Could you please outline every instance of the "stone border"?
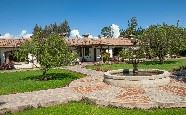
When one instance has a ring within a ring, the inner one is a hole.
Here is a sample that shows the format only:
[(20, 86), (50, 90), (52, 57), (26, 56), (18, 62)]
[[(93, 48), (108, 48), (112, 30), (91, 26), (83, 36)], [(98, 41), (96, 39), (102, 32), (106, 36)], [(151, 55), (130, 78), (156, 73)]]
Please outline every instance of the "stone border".
[[(119, 73), (123, 71), (123, 69), (117, 69), (119, 70), (115, 70), (109, 71), (104, 73), (104, 82), (105, 82), (111, 85), (119, 87), (155, 87), (165, 85), (169, 83), (170, 81), (170, 77), (169, 79), (170, 73), (168, 71), (156, 69), (150, 69), (144, 70), (146, 69), (140, 69), (140, 71), (162, 71), (163, 73), (161, 74), (149, 76), (126, 76), (114, 75), (110, 75), (114, 73)], [(128, 71), (132, 71), (131, 69)]]

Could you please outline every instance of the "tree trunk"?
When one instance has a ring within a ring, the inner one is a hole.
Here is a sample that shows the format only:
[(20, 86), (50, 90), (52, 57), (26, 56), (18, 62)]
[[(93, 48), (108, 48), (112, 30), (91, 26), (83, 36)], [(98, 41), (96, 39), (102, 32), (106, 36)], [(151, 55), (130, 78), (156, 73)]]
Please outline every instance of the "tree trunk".
[(47, 68), (44, 68), (43, 71), (43, 76), (45, 76), (47, 72)]
[(158, 57), (161, 64), (165, 63), (164, 62), (164, 57), (160, 55)]
[(138, 64), (133, 64), (133, 73), (138, 73)]
[(43, 70), (43, 72), (41, 80), (47, 80), (47, 78), (46, 74), (48, 70), (49, 69), (45, 67)]

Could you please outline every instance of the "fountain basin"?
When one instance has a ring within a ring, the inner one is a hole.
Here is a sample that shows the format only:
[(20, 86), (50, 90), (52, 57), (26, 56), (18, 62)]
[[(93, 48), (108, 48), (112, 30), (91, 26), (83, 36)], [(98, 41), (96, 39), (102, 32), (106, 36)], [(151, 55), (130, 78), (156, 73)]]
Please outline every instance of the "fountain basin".
[(155, 69), (148, 69), (146, 70), (142, 69), (138, 70), (143, 73), (148, 73), (148, 72), (152, 74), (152, 75), (145, 74), (139, 75), (141, 74), (132, 75), (132, 69), (129, 70), (129, 74), (124, 75), (120, 74), (123, 72), (123, 69), (118, 69), (120, 70), (115, 70), (109, 71), (104, 73), (104, 82), (110, 85), (116, 86), (119, 87), (154, 87), (166, 85), (170, 82), (170, 77), (169, 79), (170, 73), (168, 71)]

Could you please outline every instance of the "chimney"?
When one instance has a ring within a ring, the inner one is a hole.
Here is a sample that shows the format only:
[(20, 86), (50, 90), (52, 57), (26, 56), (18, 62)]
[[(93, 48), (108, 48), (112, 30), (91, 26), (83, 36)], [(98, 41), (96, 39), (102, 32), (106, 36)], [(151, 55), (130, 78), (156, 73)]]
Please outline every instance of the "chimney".
[(90, 34), (91, 33), (86, 33), (82, 35), (84, 38), (88, 38)]

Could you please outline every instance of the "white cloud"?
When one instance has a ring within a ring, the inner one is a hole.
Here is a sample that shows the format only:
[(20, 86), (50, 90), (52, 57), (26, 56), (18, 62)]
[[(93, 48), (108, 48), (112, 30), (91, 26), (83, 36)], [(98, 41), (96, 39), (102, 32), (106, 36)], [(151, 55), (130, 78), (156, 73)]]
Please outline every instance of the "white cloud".
[(22, 37), (25, 38), (29, 38), (34, 34), (26, 34)]
[(114, 24), (113, 24), (109, 27), (111, 27), (111, 31), (113, 32), (113, 38), (118, 38), (120, 35), (119, 29), (120, 30), (118, 25)]
[(90, 34), (88, 37), (89, 38), (94, 38), (93, 35)]
[(71, 31), (70, 34), (70, 38), (82, 38), (79, 32), (79, 30), (75, 29)]
[(26, 30), (22, 30), (20, 36), (23, 36), (27, 34), (27, 31)]
[(8, 39), (13, 38), (13, 39), (26, 38), (31, 38), (29, 37), (33, 35), (28, 33), (27, 32), (26, 30), (22, 30), (20, 34), (18, 35), (13, 35), (9, 33), (5, 33), (4, 35), (0, 36), (0, 39)]
[(32, 34), (28, 34), (26, 30), (22, 30), (19, 36), (17, 37), (27, 38), (31, 38), (29, 37), (33, 35)]
[(5, 39), (14, 38), (12, 37), (14, 36), (9, 33), (5, 33), (4, 35), (0, 36), (1, 39)]
[(89, 38), (97, 39), (99, 38), (90, 34), (88, 37)]

